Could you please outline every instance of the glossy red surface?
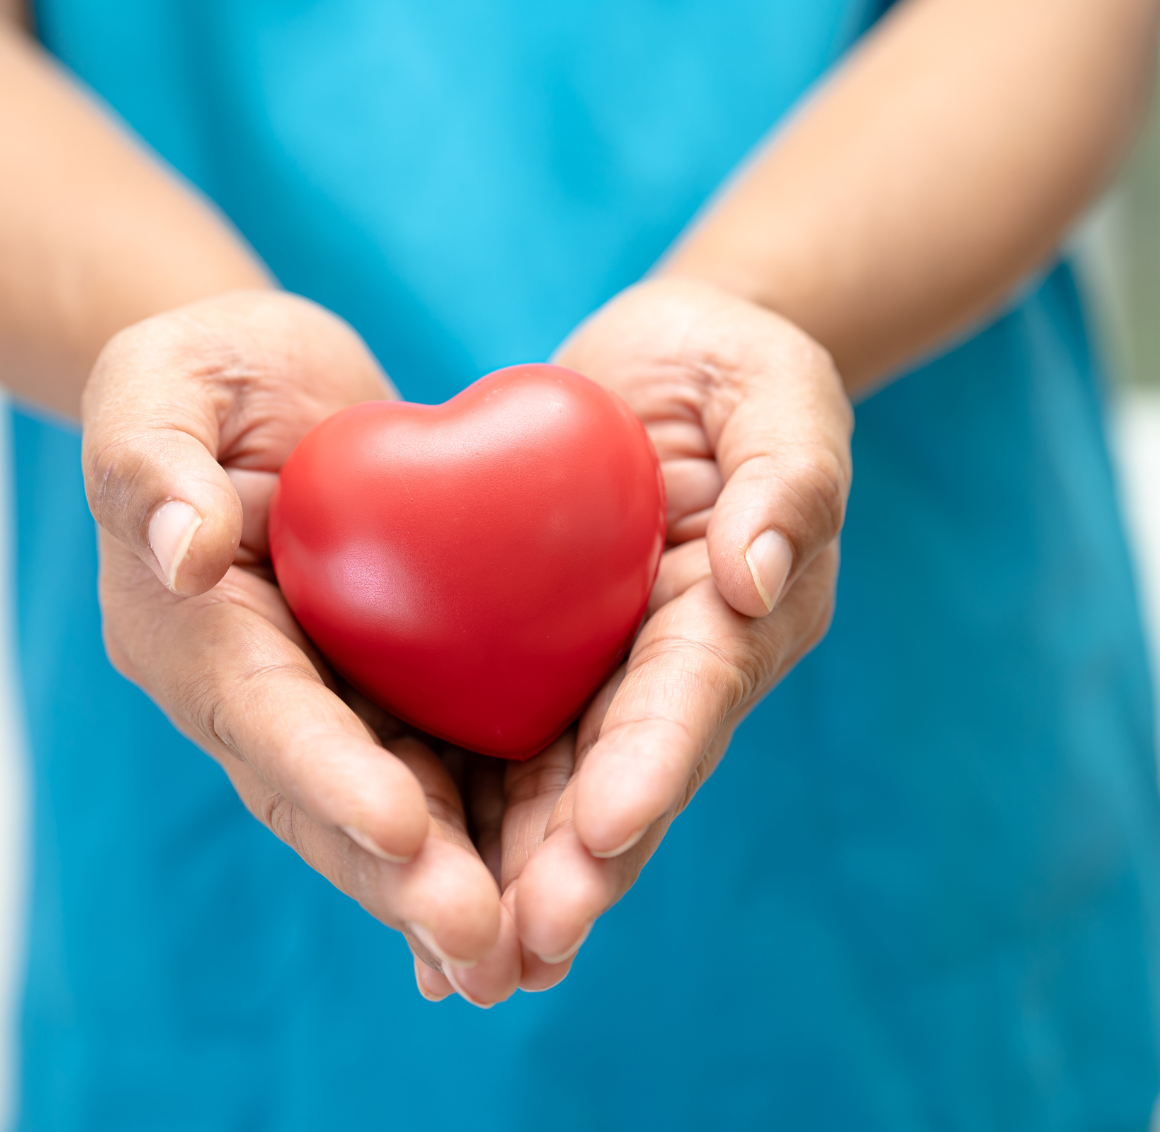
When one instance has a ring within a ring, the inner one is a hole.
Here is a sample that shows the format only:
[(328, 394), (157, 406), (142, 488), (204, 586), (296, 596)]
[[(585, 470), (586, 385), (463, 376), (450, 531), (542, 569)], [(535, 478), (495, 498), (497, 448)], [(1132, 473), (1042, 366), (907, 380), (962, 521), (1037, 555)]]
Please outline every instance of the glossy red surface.
[(308, 432), (285, 464), (271, 504), (269, 535), (275, 572), (292, 612), (337, 670), (376, 702), (421, 729), (481, 753), (523, 759), (543, 749), (568, 725), (622, 658), (643, 616), (663, 548), (666, 504), (655, 452), (641, 424), (619, 398), (578, 374), (551, 365), (524, 365), (491, 373), (442, 406), (370, 401), (340, 412)]

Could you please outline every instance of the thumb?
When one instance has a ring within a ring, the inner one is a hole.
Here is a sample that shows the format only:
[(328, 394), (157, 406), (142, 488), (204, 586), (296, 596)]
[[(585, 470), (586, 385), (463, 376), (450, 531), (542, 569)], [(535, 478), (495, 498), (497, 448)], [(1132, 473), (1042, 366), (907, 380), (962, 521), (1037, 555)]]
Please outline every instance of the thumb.
[(99, 525), (133, 550), (174, 594), (194, 595), (212, 588), (231, 565), (243, 536), (243, 505), (221, 462), (245, 464), (242, 470), (275, 474), (303, 434), (328, 415), (357, 401), (394, 396), (378, 364), (354, 330), (331, 312), (301, 297), (274, 291), (228, 293), (143, 321), (114, 336), (101, 353), (86, 388), (82, 408), (85, 426), (82, 456), (88, 502)]
[(716, 460), (725, 480), (707, 529), (707, 543), (714, 580), (723, 597), (738, 612), (753, 617), (763, 617), (772, 610), (793, 580), (841, 530), (851, 478), (849, 444), (854, 417), (839, 377), (827, 353), (804, 334), (775, 316), (767, 316), (765, 332), (755, 338), (746, 354), (741, 395), (726, 417), (715, 444)]
[(82, 460), (88, 504), (98, 524), (135, 552), (173, 593), (189, 595), (205, 592), (219, 581), (235, 558), (242, 531), (242, 504), (228, 476), (217, 460), (223, 392), (212, 371), (213, 345), (191, 320), (174, 314), (149, 319), (117, 334), (102, 350), (85, 391)]

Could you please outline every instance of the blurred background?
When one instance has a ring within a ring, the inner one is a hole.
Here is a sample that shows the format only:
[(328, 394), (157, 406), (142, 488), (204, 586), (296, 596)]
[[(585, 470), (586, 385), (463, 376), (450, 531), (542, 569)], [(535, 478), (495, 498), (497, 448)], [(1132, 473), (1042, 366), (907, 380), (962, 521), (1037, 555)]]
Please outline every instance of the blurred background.
[[(1077, 227), (1067, 249), (1077, 267), (1090, 310), (1094, 334), (1108, 374), (1108, 434), (1119, 475), (1121, 503), (1135, 557), (1140, 598), (1155, 657), (1160, 659), (1160, 96), (1158, 92), (1147, 128), (1118, 180)], [(13, 617), (7, 600), (0, 600), (0, 1130), (9, 1126), (15, 1022), (18, 998), (27, 851), (27, 792), (12, 645)], [(9, 435), (0, 426), (0, 594), (10, 595), (10, 548), (12, 507), (9, 489)], [(1160, 701), (1160, 663), (1153, 663), (1153, 678)]]
[[(1136, 558), (1138, 586), (1155, 658), (1160, 658), (1160, 87), (1158, 83), (1148, 124), (1117, 182), (1078, 227), (1071, 249), (1083, 283), (1098, 348), (1103, 356), (1109, 379), (1108, 435), (1120, 475), (1121, 502)], [(1160, 700), (1160, 663), (1153, 662), (1153, 680)]]

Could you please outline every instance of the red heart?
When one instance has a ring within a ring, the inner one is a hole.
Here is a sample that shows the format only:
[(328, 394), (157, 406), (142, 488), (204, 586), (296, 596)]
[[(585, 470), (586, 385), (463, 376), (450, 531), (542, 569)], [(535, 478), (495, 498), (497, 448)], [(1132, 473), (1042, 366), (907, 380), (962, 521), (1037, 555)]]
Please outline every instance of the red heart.
[(643, 426), (618, 397), (575, 372), (551, 365), (522, 365), (493, 372), (441, 406), (369, 401), (339, 412), (310, 431), (287, 459), (272, 499), (269, 526), (271, 557), (285, 599), (305, 630), (338, 671), (377, 703), (420, 729), (481, 753), (522, 760), (540, 751), (565, 729), (622, 658), (644, 614), (665, 539), (665, 499), (658, 461)]

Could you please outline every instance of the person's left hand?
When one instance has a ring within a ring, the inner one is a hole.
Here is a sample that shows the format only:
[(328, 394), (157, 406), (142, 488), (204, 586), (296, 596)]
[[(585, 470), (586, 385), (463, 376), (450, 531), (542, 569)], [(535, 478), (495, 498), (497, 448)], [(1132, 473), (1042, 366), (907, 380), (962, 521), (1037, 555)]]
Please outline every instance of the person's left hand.
[[(516, 916), (522, 953), (520, 986), (543, 990), (563, 978), (595, 919), (626, 893), (678, 814), (718, 764), (738, 723), (823, 635), (831, 617), (838, 558), (837, 541), (849, 488), (852, 411), (827, 352), (784, 319), (714, 288), (686, 280), (655, 280), (625, 291), (581, 326), (553, 359), (615, 390), (644, 421), (660, 458), (668, 496), (668, 543), (644, 625), (625, 664), (595, 697), (577, 726), (543, 753), (523, 763), (470, 762), (474, 785), (467, 786), (480, 852), (500, 882), (503, 904)], [(416, 959), (416, 979), (427, 998), (472, 990)]]

